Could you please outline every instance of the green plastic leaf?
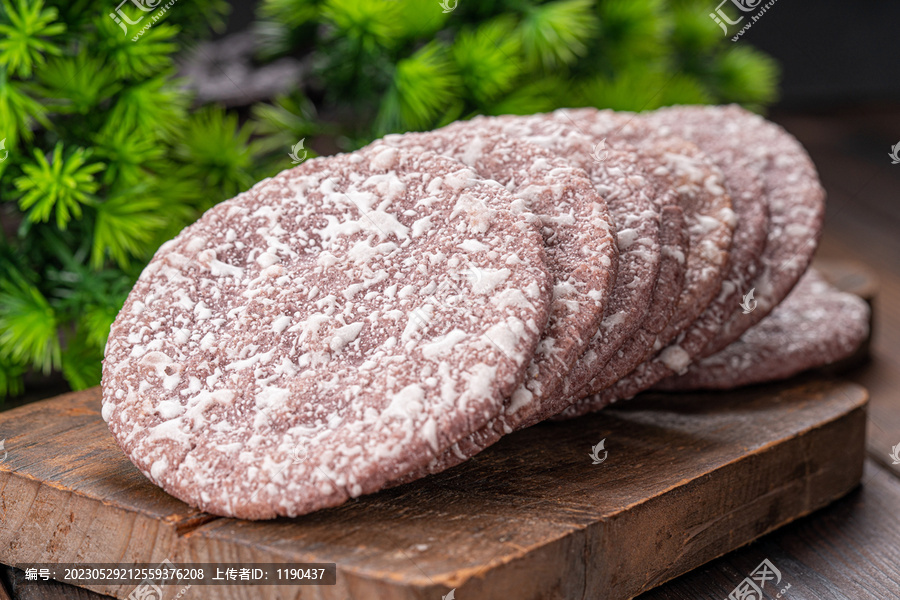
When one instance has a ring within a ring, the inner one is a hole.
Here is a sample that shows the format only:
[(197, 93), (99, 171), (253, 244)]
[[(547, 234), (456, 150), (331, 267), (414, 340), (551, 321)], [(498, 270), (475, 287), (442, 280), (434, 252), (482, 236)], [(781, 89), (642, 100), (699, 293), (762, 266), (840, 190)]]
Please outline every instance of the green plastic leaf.
[(225, 31), (226, 24), (226, 17), (231, 11), (231, 3), (227, 0), (193, 0), (186, 3), (177, 2), (165, 14), (163, 19), (167, 24), (177, 26), (180, 30), (179, 38), (183, 48), (187, 47), (197, 42), (199, 38), (205, 37), (211, 29), (217, 32)]
[[(435, 33), (442, 30), (453, 13), (444, 12), (441, 4), (442, 0), (392, 0), (398, 5), (397, 18), (394, 24), (395, 34), (398, 38), (405, 39), (415, 38), (420, 39), (431, 39)], [(449, 6), (453, 7), (457, 0), (447, 0)]]
[(684, 57), (688, 58), (706, 55), (715, 49), (724, 39), (721, 30), (708, 15), (713, 11), (708, 6), (690, 5), (678, 5), (673, 8), (673, 28), (671, 34), (671, 40), (678, 52)]
[(577, 88), (576, 103), (599, 108), (610, 108), (615, 110), (636, 111), (652, 110), (666, 105), (677, 104), (697, 104), (710, 102), (710, 98), (700, 82), (689, 76), (674, 74), (660, 70), (642, 69), (633, 69), (612, 78), (604, 77), (595, 77), (581, 83)]
[(165, 214), (161, 209), (161, 201), (152, 195), (138, 192), (134, 193), (122, 193), (97, 204), (91, 258), (91, 267), (100, 268), (108, 255), (121, 267), (127, 267), (135, 257), (146, 257), (152, 249), (150, 244), (155, 238), (155, 233), (166, 225), (167, 221)]
[(263, 0), (258, 9), (258, 14), (265, 19), (280, 23), (291, 28), (296, 28), (318, 18), (320, 11), (321, 0)]
[(7, 357), (0, 356), (0, 401), (9, 396), (15, 396), (21, 394), (24, 390), (23, 377), (28, 365), (13, 361)]
[(106, 335), (102, 336), (105, 342), (99, 346), (89, 342), (89, 337), (82, 331), (76, 331), (75, 335), (69, 341), (61, 356), (61, 370), (67, 382), (73, 390), (80, 390), (89, 388), (100, 384), (102, 371), (103, 348), (105, 344)]
[(33, 128), (37, 123), (47, 128), (51, 128), (51, 124), (47, 118), (47, 112), (44, 106), (30, 95), (23, 85), (13, 81), (9, 81), (4, 71), (0, 68), (0, 139), (7, 139), (6, 149), (11, 152), (15, 151), (20, 140), (30, 142), (33, 138)]
[(398, 62), (390, 88), (383, 97), (375, 128), (381, 134), (395, 131), (422, 130), (432, 127), (440, 117), (442, 112), (454, 105), (459, 97), (461, 81), (452, 60), (448, 57), (446, 48), (436, 42), (432, 42), (422, 48), (410, 57)]
[(518, 32), (526, 59), (533, 68), (542, 68), (549, 71), (557, 67), (571, 65), (580, 57), (586, 54), (589, 40), (596, 33), (598, 26), (598, 19), (593, 10), (593, 0), (558, 0), (549, 3), (527, 7), (523, 18), (518, 28)]
[(664, 0), (606, 0), (598, 4), (598, 13), (600, 21), (600, 50), (607, 62), (615, 68), (622, 69), (636, 63), (646, 66), (647, 61), (661, 59), (667, 54), (668, 48), (666, 43), (671, 27), (671, 17)]
[(179, 81), (170, 79), (165, 73), (127, 87), (115, 99), (112, 108), (108, 114), (107, 122), (112, 126), (118, 126), (124, 129), (135, 131), (147, 138), (169, 139), (182, 135), (187, 119), (187, 110), (190, 98), (177, 87)]
[(396, 43), (398, 35), (397, 24), (400, 17), (400, 6), (395, 0), (329, 0), (322, 6), (322, 18), (336, 29), (337, 35), (352, 40), (360, 48), (370, 50), (375, 46), (391, 46)]
[(558, 77), (547, 76), (517, 86), (512, 92), (492, 103), (485, 109), (485, 113), (491, 115), (500, 115), (507, 114), (526, 115), (551, 111), (562, 106), (569, 106), (573, 103), (568, 80)]
[(317, 123), (316, 106), (306, 97), (301, 95), (276, 98), (272, 104), (259, 103), (253, 106), (252, 112), (256, 126), (255, 132), (263, 137), (259, 146), (266, 151), (275, 151), (294, 144), (298, 141), (313, 135), (321, 129), (321, 125)]
[(454, 42), (451, 51), (462, 81), (471, 96), (479, 105), (483, 105), (512, 89), (513, 85), (522, 71), (521, 44), (520, 40), (514, 36), (515, 22), (508, 17), (491, 20), (474, 29), (465, 29), (461, 31)]
[(8, 0), (3, 0), (2, 4), (7, 22), (0, 22), (0, 66), (6, 67), (10, 72), (26, 78), (31, 77), (34, 66), (42, 66), (45, 61), (44, 54), (58, 55), (62, 52), (57, 45), (47, 39), (63, 33), (66, 29), (65, 23), (55, 22), (58, 14), (55, 8), (44, 8), (43, 0), (17, 0), (15, 8)]
[(84, 51), (73, 57), (61, 57), (53, 59), (36, 74), (46, 96), (53, 100), (46, 103), (56, 112), (85, 114), (95, 111), (101, 103), (116, 94), (122, 87), (113, 67), (105, 63), (101, 58), (90, 56)]
[(163, 157), (167, 148), (152, 137), (146, 137), (136, 130), (122, 127), (110, 121), (94, 138), (96, 156), (105, 162), (106, 168), (103, 172), (102, 182), (109, 186), (115, 184), (121, 187), (133, 187), (148, 177), (148, 167)]
[(779, 74), (778, 66), (772, 59), (752, 48), (745, 46), (733, 46), (724, 51), (717, 59), (714, 69), (714, 79), (722, 102), (736, 102), (753, 105), (772, 103), (777, 97), (777, 85)]
[(173, 64), (173, 54), (178, 48), (175, 39), (179, 31), (178, 27), (163, 23), (158, 23), (144, 32), (137, 42), (132, 41), (132, 36), (124, 35), (120, 27), (106, 13), (95, 18), (98, 42), (91, 48), (96, 54), (105, 58), (108, 64), (112, 64), (117, 78), (144, 78), (172, 68)]
[(24, 278), (17, 277), (13, 279), (0, 279), (0, 354), (13, 363), (27, 364), (47, 374), (60, 365), (60, 346), (57, 334), (57, 320), (55, 312), (43, 294), (33, 285), (27, 282)]
[(201, 183), (205, 193), (219, 201), (229, 198), (249, 188), (255, 182), (252, 171), (257, 148), (249, 142), (252, 131), (252, 123), (239, 126), (237, 116), (215, 107), (209, 107), (198, 112), (191, 117), (180, 140), (175, 149), (177, 157), (183, 164), (180, 175), (194, 179)]
[(55, 147), (50, 161), (38, 149), (34, 150), (34, 162), (26, 163), (23, 167), (24, 175), (15, 179), (14, 184), (17, 190), (24, 193), (19, 200), (19, 207), (24, 211), (28, 211), (27, 218), (33, 222), (47, 222), (54, 213), (57, 227), (64, 230), (72, 218), (80, 218), (82, 214), (82, 205), (92, 203), (92, 196), (98, 187), (93, 175), (105, 166), (99, 162), (89, 163), (90, 155), (84, 148), (79, 148), (64, 159), (63, 154), (63, 145), (60, 141)]

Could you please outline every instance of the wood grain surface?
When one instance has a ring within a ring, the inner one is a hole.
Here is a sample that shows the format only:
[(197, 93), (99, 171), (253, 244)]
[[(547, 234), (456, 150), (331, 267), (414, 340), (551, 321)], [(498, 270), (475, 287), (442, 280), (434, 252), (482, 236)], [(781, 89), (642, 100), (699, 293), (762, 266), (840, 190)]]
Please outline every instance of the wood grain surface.
[[(732, 590), (766, 558), (782, 572), (782, 586), (790, 582), (791, 587), (783, 597), (789, 600), (895, 600), (900, 597), (900, 548), (897, 537), (900, 526), (900, 482), (881, 466), (870, 461), (866, 468), (866, 484), (824, 510), (790, 525), (740, 551), (718, 559), (662, 587), (642, 595), (639, 600), (668, 600), (727, 599)], [(775, 593), (770, 593), (766, 598), (775, 598)]]
[[(0, 414), (0, 437), (6, 437), (9, 456), (0, 466), (0, 563), (13, 564), (40, 562), (265, 562), (336, 562), (339, 584), (291, 590), (281, 587), (204, 587), (203, 598), (301, 598), (435, 599), (455, 588), (457, 598), (628, 598), (728, 552), (847, 493), (860, 481), (864, 456), (865, 390), (849, 382), (795, 381), (787, 384), (752, 388), (728, 394), (651, 395), (569, 423), (545, 423), (510, 436), (467, 463), (442, 474), (300, 518), (258, 522), (216, 518), (196, 511), (153, 486), (123, 457), (100, 418), (97, 388), (33, 404)], [(594, 466), (588, 452), (599, 441), (606, 438), (607, 460)], [(93, 585), (93, 590), (123, 598), (131, 589)]]
[(868, 458), (861, 488), (831, 506), (644, 595), (639, 600), (723, 599), (764, 558), (770, 558), (793, 586), (784, 597), (793, 600), (900, 600), (900, 467), (890, 457), (892, 447), (900, 444), (900, 234), (900, 165), (893, 165), (885, 153), (900, 139), (900, 108), (881, 105), (800, 113), (785, 111), (773, 116), (804, 144), (817, 166), (828, 195), (825, 230), (817, 256), (829, 260), (863, 261), (876, 277), (878, 294), (873, 304), (874, 333), (871, 343), (871, 362), (842, 375), (866, 387), (870, 393), (867, 447)]

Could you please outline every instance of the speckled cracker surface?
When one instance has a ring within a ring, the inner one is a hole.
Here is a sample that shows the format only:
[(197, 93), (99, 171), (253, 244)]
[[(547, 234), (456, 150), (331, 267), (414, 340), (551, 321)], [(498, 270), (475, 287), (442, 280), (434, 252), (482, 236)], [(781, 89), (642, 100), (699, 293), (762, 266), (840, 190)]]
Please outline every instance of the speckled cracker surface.
[(613, 228), (605, 201), (599, 194), (585, 171), (574, 167), (551, 151), (488, 126), (484, 119), (473, 122), (459, 122), (432, 132), (388, 136), (385, 142), (415, 152), (432, 150), (461, 161), (483, 176), (501, 182), (518, 199), (514, 211), (524, 210), (534, 215), (544, 238), (547, 267), (553, 279), (553, 297), (548, 323), (524, 381), (505, 403), (503, 411), (484, 427), (506, 432), (534, 422), (541, 416), (543, 403), (555, 393), (562, 379), (582, 353), (601, 321), (616, 274), (618, 256)]
[(824, 366), (847, 358), (854, 354), (868, 336), (870, 311), (868, 305), (859, 297), (838, 290), (829, 284), (815, 270), (809, 270), (788, 297), (765, 318), (724, 349), (693, 364), (684, 375), (660, 382), (659, 388), (669, 390), (726, 389), (787, 378), (808, 369)]
[[(649, 305), (659, 271), (661, 255), (658, 207), (654, 201), (655, 190), (647, 178), (636, 151), (611, 148), (597, 148), (590, 138), (570, 125), (554, 120), (551, 115), (535, 115), (528, 117), (507, 116), (499, 117), (477, 117), (463, 125), (477, 131), (502, 133), (541, 146), (587, 172), (596, 190), (606, 202), (617, 232), (619, 257), (617, 276), (604, 315), (597, 332), (589, 341), (588, 350), (595, 361), (606, 360), (597, 357), (597, 353), (612, 354), (640, 323)], [(558, 392), (543, 398), (539, 405), (534, 405), (540, 412), (528, 411), (526, 419), (519, 415), (504, 419), (495, 419), (491, 426), (482, 428), (452, 446), (450, 451), (427, 466), (427, 472), (440, 472), (473, 456), (515, 429), (531, 425), (564, 408), (569, 399)], [(418, 478), (423, 472), (397, 479), (397, 484)], [(580, 359), (572, 369), (579, 369)]]
[[(712, 340), (700, 355), (706, 356), (723, 348), (764, 317), (787, 295), (807, 268), (815, 251), (824, 215), (824, 193), (811, 160), (799, 142), (782, 128), (736, 105), (723, 106), (683, 106), (660, 109), (646, 117), (649, 123), (694, 141), (722, 166), (730, 189), (741, 191), (740, 195), (732, 193), (736, 200), (741, 223), (747, 226), (735, 248), (749, 255), (759, 248), (759, 228), (766, 232), (765, 242), (757, 264), (749, 271), (732, 271), (728, 280), (731, 284), (722, 291), (729, 293), (728, 305), (731, 309)], [(740, 297), (753, 289), (757, 308), (746, 315), (739, 309)], [(752, 203), (765, 208), (768, 219), (765, 223), (758, 209), (756, 214), (751, 214)]]
[(605, 365), (577, 393), (566, 400), (567, 406), (559, 414), (560, 419), (567, 419), (602, 408), (612, 401), (600, 396), (596, 396), (603, 404), (599, 407), (589, 400), (596, 391), (605, 390), (619, 381), (622, 376), (631, 372), (651, 355), (659, 337), (665, 330), (674, 312), (675, 299), (683, 292), (685, 277), (685, 259), (689, 242), (682, 212), (679, 207), (667, 206), (661, 212), (661, 243), (664, 259), (653, 293), (647, 316), (639, 327)]
[[(571, 121), (598, 140), (616, 143), (623, 140), (635, 145), (639, 150), (651, 181), (657, 189), (657, 202), (665, 209), (667, 194), (672, 194), (683, 212), (689, 242), (688, 247), (664, 253), (664, 268), (648, 312), (641, 326), (628, 340), (575, 396), (582, 396), (616, 386), (605, 393), (617, 397), (627, 396), (647, 387), (663, 376), (642, 369), (646, 360), (678, 336), (710, 303), (718, 290), (723, 276), (735, 220), (720, 172), (696, 146), (678, 137), (662, 137), (632, 114), (589, 109), (558, 110), (554, 115), (557, 119)], [(680, 291), (659, 289), (661, 285), (674, 281), (671, 271), (679, 265), (670, 263), (675, 253), (685, 257), (681, 262), (685, 273), (674, 273), (684, 285)], [(587, 412), (593, 408), (581, 402), (582, 406), (570, 407), (567, 411)]]
[[(675, 196), (657, 188), (643, 166), (645, 157), (629, 144), (602, 145), (574, 120), (565, 118), (561, 113), (517, 117), (495, 117), (490, 121), (508, 133), (540, 144), (584, 168), (607, 203), (617, 231), (619, 254), (619, 269), (606, 314), (583, 355), (571, 370), (555, 400), (545, 405), (544, 418), (565, 408), (579, 389), (599, 372), (623, 346), (646, 319), (660, 274), (662, 261), (678, 258), (672, 255), (664, 255), (660, 237), (662, 207), (675, 202)], [(681, 228), (681, 221), (668, 223), (669, 227)]]
[(438, 452), (494, 418), (522, 380), (548, 318), (551, 290), (541, 235), (526, 219), (507, 210), (514, 200), (500, 184), (483, 180), (459, 162), (428, 153), (413, 154), (377, 143), (354, 153), (309, 161), (215, 207), (159, 250), (143, 273), (112, 328), (103, 368), (103, 416), (118, 444), (145, 475), (173, 495), (209, 513), (246, 518), (266, 518), (310, 512), (380, 488), (400, 474), (422, 467)]
[[(568, 409), (562, 416), (571, 417), (602, 408), (620, 397), (628, 397), (664, 378), (683, 370), (697, 357), (708, 353), (707, 349), (725, 322), (732, 317), (743, 290), (749, 289), (749, 283), (755, 276), (766, 241), (768, 221), (768, 209), (764, 197), (763, 180), (759, 174), (765, 171), (771, 157), (765, 147), (746, 148), (735, 145), (734, 140), (744, 136), (738, 123), (720, 119), (712, 127), (702, 108), (679, 107), (635, 115), (622, 114), (623, 124), (617, 131), (628, 139), (635, 139), (634, 127), (651, 128), (654, 135), (664, 138), (674, 135), (693, 141), (720, 168), (724, 176), (724, 184), (736, 215), (732, 244), (728, 254), (728, 268), (722, 280), (719, 292), (695, 321), (682, 331), (669, 347), (663, 350), (652, 360), (641, 364), (633, 375), (616, 387)], [(603, 388), (595, 386), (594, 393)]]
[[(638, 146), (647, 157), (648, 169), (661, 189), (675, 189), (686, 220), (689, 243), (683, 289), (674, 301), (675, 308), (668, 322), (648, 347), (646, 330), (631, 343), (627, 344), (629, 352), (619, 353), (627, 358), (606, 367), (606, 376), (596, 378), (583, 392), (591, 393), (615, 385), (606, 393), (617, 397), (629, 397), (651, 385), (671, 372), (670, 368), (684, 369), (691, 358), (678, 344), (685, 331), (714, 299), (718, 293), (725, 273), (736, 219), (721, 171), (697, 146), (679, 137), (662, 135), (632, 113), (617, 113), (609, 110), (579, 109), (556, 111), (565, 117), (579, 123), (596, 138), (622, 139)], [(660, 351), (652, 360), (647, 360), (655, 351)]]
[[(662, 136), (678, 135), (696, 143), (725, 174), (724, 184), (737, 217), (731, 247), (728, 254), (728, 269), (722, 280), (720, 291), (696, 320), (680, 334), (676, 340), (653, 361), (641, 366), (643, 381), (658, 380), (684, 370), (689, 362), (702, 355), (725, 321), (731, 316), (740, 298), (740, 292), (754, 276), (765, 244), (768, 221), (768, 208), (762, 199), (762, 180), (757, 174), (765, 169), (768, 159), (767, 153), (747, 152), (744, 157), (737, 157), (728, 142), (723, 142), (722, 138), (734, 134), (733, 127), (726, 126), (721, 130), (711, 131), (703, 120), (698, 119), (699, 113), (681, 114), (673, 109), (636, 115)], [(626, 394), (634, 390), (625, 390)]]

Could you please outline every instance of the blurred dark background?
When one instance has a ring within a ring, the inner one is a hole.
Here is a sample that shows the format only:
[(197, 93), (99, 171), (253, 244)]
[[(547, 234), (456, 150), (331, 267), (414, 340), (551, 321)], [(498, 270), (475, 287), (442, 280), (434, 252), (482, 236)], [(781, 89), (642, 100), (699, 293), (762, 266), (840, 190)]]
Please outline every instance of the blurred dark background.
[[(780, 108), (824, 108), (864, 102), (900, 103), (900, 41), (897, 30), (900, 25), (900, 3), (895, 0), (859, 0), (852, 2), (841, 2), (837, 0), (778, 0), (769, 10), (737, 43), (748, 43), (766, 52), (778, 60), (782, 68)], [(243, 30), (251, 26), (258, 0), (230, 0), (232, 11), (228, 19), (227, 31), (216, 37)], [(711, 13), (720, 0), (709, 0)]]
[(850, 103), (869, 102), (900, 102), (900, 55), (896, 27), (900, 20), (900, 2), (888, 0), (858, 0), (854, 2), (779, 0), (741, 39), (767, 52), (780, 62), (782, 70), (780, 107), (802, 109), (834, 107)]

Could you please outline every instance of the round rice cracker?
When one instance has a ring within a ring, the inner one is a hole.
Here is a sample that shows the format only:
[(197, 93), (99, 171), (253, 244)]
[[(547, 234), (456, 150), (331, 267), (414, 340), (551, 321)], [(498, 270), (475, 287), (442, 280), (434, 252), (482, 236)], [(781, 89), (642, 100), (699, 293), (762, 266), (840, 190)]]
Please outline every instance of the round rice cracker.
[(766, 151), (752, 152), (737, 150), (729, 140), (737, 133), (727, 123), (710, 129), (699, 111), (684, 115), (674, 108), (636, 115), (621, 112), (618, 134), (631, 141), (644, 134), (647, 123), (662, 138), (676, 135), (695, 142), (723, 172), (725, 185), (737, 217), (728, 264), (728, 270), (722, 281), (720, 292), (696, 320), (652, 360), (640, 364), (630, 376), (613, 389), (600, 393), (568, 410), (563, 417), (568, 418), (600, 409), (619, 398), (631, 396), (663, 379), (683, 370), (695, 357), (707, 355), (707, 348), (726, 320), (731, 317), (741, 295), (755, 275), (766, 241), (768, 210), (765, 203), (758, 200), (763, 196), (762, 179), (756, 174), (764, 171), (770, 158)]
[[(568, 398), (566, 407), (561, 411), (565, 418), (589, 412), (592, 408), (579, 402), (594, 389), (601, 390), (609, 388), (651, 356), (674, 315), (676, 304), (672, 299), (680, 297), (685, 285), (686, 271), (685, 266), (689, 243), (685, 220), (680, 207), (663, 207), (661, 215), (666, 226), (661, 227), (661, 243), (664, 260), (654, 289), (648, 314), (642, 324), (604, 366), (577, 392)], [(667, 215), (670, 211), (675, 214)]]
[(741, 338), (715, 354), (695, 362), (682, 376), (664, 380), (657, 388), (672, 391), (697, 390), (701, 389), (722, 390), (785, 379), (809, 369), (821, 367), (846, 359), (853, 355), (868, 336), (870, 311), (868, 305), (857, 296), (838, 290), (825, 281), (817, 271), (810, 270), (803, 277), (787, 298), (764, 319), (744, 333)]
[(541, 412), (542, 419), (562, 410), (570, 403), (573, 393), (598, 372), (645, 322), (661, 272), (668, 273), (666, 262), (673, 259), (675, 255), (663, 254), (660, 239), (661, 227), (669, 230), (668, 236), (682, 225), (678, 211), (662, 212), (662, 207), (675, 204), (676, 196), (668, 190), (660, 190), (644, 167), (647, 158), (627, 143), (614, 143), (601, 148), (594, 139), (569, 122), (553, 114), (525, 116), (478, 117), (471, 122), (483, 121), (511, 135), (540, 144), (586, 170), (600, 193), (606, 200), (617, 231), (619, 254), (619, 269), (606, 314), (583, 355), (568, 374), (560, 390)]
[(524, 381), (507, 400), (501, 414), (484, 426), (501, 431), (518, 429), (520, 423), (532, 421), (580, 356), (602, 320), (616, 272), (618, 258), (613, 227), (605, 201), (597, 192), (586, 172), (572, 166), (550, 150), (503, 133), (496, 128), (484, 126), (484, 121), (454, 123), (436, 131), (387, 136), (384, 142), (414, 152), (430, 150), (458, 160), (473, 168), (479, 175), (500, 182), (518, 199), (514, 211), (524, 210), (534, 215), (544, 237), (547, 268), (553, 278), (553, 296), (548, 323)]
[[(807, 267), (814, 252), (824, 210), (824, 199), (813, 165), (799, 143), (779, 127), (736, 106), (724, 107), (675, 107), (648, 114), (645, 121), (658, 127), (661, 135), (676, 133), (697, 142), (723, 167), (732, 186), (744, 192), (735, 198), (743, 229), (739, 231), (732, 257), (734, 264), (725, 279), (719, 296), (695, 324), (653, 360), (642, 364), (625, 380), (585, 401), (579, 414), (600, 408), (617, 399), (631, 397), (666, 377), (683, 372), (695, 358), (709, 355), (733, 341), (781, 301)], [(765, 294), (765, 312), (747, 320), (738, 309), (741, 295), (760, 284)], [(764, 210), (766, 216), (762, 218), (751, 212)], [(748, 135), (763, 141), (747, 143)], [(758, 179), (748, 178), (747, 174), (762, 173)]]
[[(661, 135), (673, 134), (682, 136), (698, 144), (722, 168), (739, 216), (739, 224), (745, 227), (735, 242), (732, 261), (744, 261), (748, 269), (731, 269), (715, 309), (727, 313), (725, 317), (712, 317), (720, 322), (712, 338), (698, 355), (703, 358), (725, 347), (762, 318), (788, 294), (807, 267), (814, 252), (824, 213), (824, 194), (811, 161), (799, 143), (781, 128), (735, 105), (727, 106), (680, 106), (661, 109), (641, 117), (658, 129)], [(751, 289), (765, 297), (748, 316), (739, 311), (740, 297)], [(617, 394), (608, 392), (583, 400), (595, 411), (619, 397), (629, 397), (629, 392)]]
[(395, 481), (398, 485), (453, 466), (468, 457), (462, 449), (473, 455), (497, 441), (502, 435), (543, 418), (543, 405), (551, 399), (561, 380), (581, 354), (602, 320), (616, 270), (609, 268), (618, 260), (613, 228), (605, 203), (584, 171), (574, 167), (551, 151), (503, 133), (499, 128), (486, 126), (486, 121), (477, 119), (473, 122), (459, 122), (437, 131), (389, 136), (384, 141), (414, 151), (435, 150), (466, 163), (482, 175), (500, 181), (539, 219), (547, 246), (547, 266), (556, 280), (549, 322), (525, 382), (508, 399), (500, 415), (434, 460), (428, 468), (409, 473)]
[(595, 378), (580, 390), (578, 396), (587, 398), (572, 402), (561, 418), (568, 418), (599, 409), (620, 398), (629, 398), (675, 372), (683, 370), (710, 339), (717, 324), (711, 322), (705, 327), (695, 327), (697, 319), (715, 299), (727, 270), (728, 256), (736, 220), (721, 172), (699, 148), (683, 139), (670, 136), (662, 137), (632, 114), (590, 109), (559, 111), (563, 118), (576, 121), (598, 138), (624, 139), (639, 146), (653, 161), (650, 171), (661, 180), (661, 185), (677, 188), (680, 202), (689, 223), (690, 249), (687, 260), (684, 288), (678, 298), (675, 312), (665, 329), (654, 338), (645, 331), (639, 331)]
[[(651, 172), (662, 189), (675, 188), (687, 221), (690, 248), (687, 257), (684, 289), (678, 297), (674, 313), (663, 331), (653, 338), (645, 333), (629, 343), (603, 371), (581, 390), (582, 396), (606, 389), (605, 395), (629, 397), (669, 374), (675, 357), (689, 363), (690, 355), (678, 344), (686, 338), (687, 331), (719, 293), (726, 272), (736, 219), (721, 171), (713, 163), (697, 146), (678, 137), (661, 135), (631, 114), (589, 109), (564, 109), (554, 113), (558, 118), (573, 121), (597, 139), (624, 140), (637, 146), (648, 156)], [(697, 354), (712, 334), (707, 328), (691, 334)], [(569, 411), (588, 412), (592, 407), (583, 406)], [(652, 354), (662, 349), (655, 359), (649, 360)], [(687, 365), (678, 364), (679, 371)]]
[[(824, 194), (813, 163), (799, 142), (781, 127), (736, 105), (722, 106), (676, 106), (648, 113), (645, 119), (663, 133), (671, 132), (695, 142), (721, 166), (731, 189), (744, 191), (742, 195), (733, 194), (741, 221), (750, 231), (736, 243), (736, 248), (750, 254), (760, 247), (759, 230), (765, 231), (765, 242), (759, 257), (758, 267), (749, 276), (732, 273), (730, 294), (726, 306), (730, 309), (726, 318), (700, 356), (708, 356), (723, 348), (741, 336), (743, 332), (761, 320), (785, 298), (808, 267), (816, 248), (824, 216)], [(755, 309), (746, 315), (740, 308), (741, 297), (752, 289), (757, 303)], [(750, 216), (748, 205), (766, 208), (767, 221), (760, 213)]]
[[(103, 415), (120, 447), (147, 477), (176, 497), (212, 514), (255, 519), (304, 514), (379, 489), (402, 473), (421, 467), (437, 452), (487, 423), (521, 382), (548, 318), (551, 290), (540, 234), (523, 217), (507, 210), (515, 201), (500, 184), (482, 179), (457, 161), (427, 153), (414, 154), (376, 143), (355, 153), (311, 160), (217, 206), (161, 248), (141, 276), (112, 327), (103, 368)], [(435, 291), (447, 286), (464, 302), (435, 301)], [(475, 269), (479, 280), (466, 277)]]
[[(660, 227), (660, 210), (654, 200), (655, 188), (647, 181), (640, 155), (632, 149), (607, 148), (602, 160), (594, 160), (591, 155), (596, 150), (590, 139), (568, 125), (555, 122), (543, 114), (532, 117), (477, 117), (459, 126), (475, 130), (501, 132), (539, 145), (585, 169), (595, 186), (607, 203), (618, 233), (619, 265), (616, 279), (605, 314), (598, 331), (590, 341), (588, 350), (597, 362), (605, 361), (599, 353), (609, 356), (640, 324), (644, 313), (649, 305), (660, 270), (662, 251), (659, 243)], [(396, 485), (417, 479), (429, 473), (437, 473), (460, 463), (496, 442), (504, 435), (542, 420), (564, 408), (565, 398), (558, 392), (545, 397), (538, 413), (530, 413), (527, 419), (514, 418), (497, 419), (453, 445), (449, 451), (438, 457), (425, 469), (407, 474), (396, 481)], [(572, 369), (579, 368), (581, 360)]]
[(758, 199), (761, 195), (762, 183), (756, 172), (762, 171), (766, 162), (765, 157), (752, 156), (749, 160), (735, 161), (732, 153), (721, 147), (720, 136), (691, 127), (689, 120), (675, 120), (674, 128), (659, 124), (652, 113), (638, 116), (658, 130), (660, 136), (680, 135), (697, 143), (726, 175), (724, 183), (737, 217), (728, 263), (728, 269), (722, 281), (719, 293), (696, 320), (652, 360), (641, 364), (616, 391), (617, 396), (630, 397), (662, 380), (685, 370), (689, 364), (702, 355), (725, 321), (732, 315), (735, 304), (739, 303), (741, 291), (755, 275), (765, 245), (768, 210)]

